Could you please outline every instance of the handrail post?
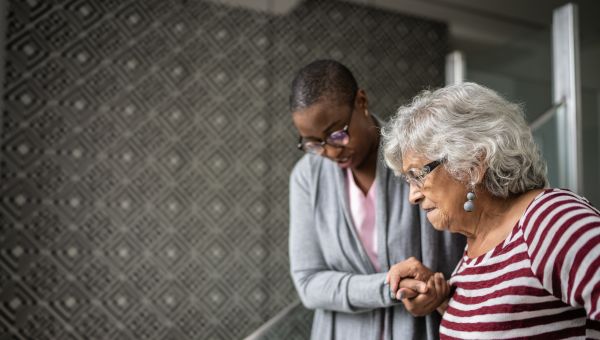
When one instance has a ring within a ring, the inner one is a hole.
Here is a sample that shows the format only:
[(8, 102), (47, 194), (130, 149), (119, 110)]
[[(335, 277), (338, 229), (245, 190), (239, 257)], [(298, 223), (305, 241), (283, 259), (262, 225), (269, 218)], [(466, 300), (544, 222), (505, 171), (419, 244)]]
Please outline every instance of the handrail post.
[(558, 174), (560, 187), (565, 187), (581, 195), (582, 185), (582, 153), (581, 130), (581, 102), (580, 79), (578, 21), (577, 5), (570, 3), (554, 10), (553, 16), (552, 32), (553, 68), (553, 103), (556, 104), (564, 100), (566, 109), (558, 111), (557, 119), (559, 170)]

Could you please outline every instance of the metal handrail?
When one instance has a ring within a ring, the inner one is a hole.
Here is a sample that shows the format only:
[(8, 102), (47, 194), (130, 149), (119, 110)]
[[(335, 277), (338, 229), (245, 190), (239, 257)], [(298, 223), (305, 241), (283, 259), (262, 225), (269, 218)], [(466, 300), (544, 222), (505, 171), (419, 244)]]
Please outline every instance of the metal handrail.
[(531, 131), (534, 131), (544, 124), (553, 117), (553, 116), (560, 107), (565, 104), (564, 100), (561, 100), (561, 101), (557, 103), (550, 108), (536, 119), (530, 124), (529, 125)]
[(289, 305), (279, 312), (251, 334), (244, 338), (244, 340), (258, 340), (262, 338), (271, 328), (291, 313), (292, 310), (300, 305), (300, 301), (299, 300)]

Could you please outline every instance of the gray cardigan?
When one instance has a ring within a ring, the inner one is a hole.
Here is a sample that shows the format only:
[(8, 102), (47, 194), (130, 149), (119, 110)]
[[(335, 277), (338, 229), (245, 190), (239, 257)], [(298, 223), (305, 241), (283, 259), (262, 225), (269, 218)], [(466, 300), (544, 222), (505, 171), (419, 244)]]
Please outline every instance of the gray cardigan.
[(396, 339), (438, 339), (439, 317), (436, 311), (431, 316), (415, 318), (406, 311), (401, 303), (390, 298), (389, 287), (384, 282), (387, 271), (391, 265), (413, 256), (435, 271), (442, 271), (448, 278), (463, 252), (465, 237), (437, 231), (430, 225), (418, 207), (410, 204), (408, 200), (409, 188), (386, 167), (382, 160), (378, 159), (377, 170), (376, 224), (378, 241), (378, 256), (382, 272), (376, 273), (358, 237), (352, 222), (344, 180), (346, 174), (335, 163), (322, 157), (306, 154), (295, 166), (290, 178), (290, 232), (289, 246), (292, 278), (301, 300), (306, 307), (315, 310), (311, 339), (359, 339), (363, 340)]

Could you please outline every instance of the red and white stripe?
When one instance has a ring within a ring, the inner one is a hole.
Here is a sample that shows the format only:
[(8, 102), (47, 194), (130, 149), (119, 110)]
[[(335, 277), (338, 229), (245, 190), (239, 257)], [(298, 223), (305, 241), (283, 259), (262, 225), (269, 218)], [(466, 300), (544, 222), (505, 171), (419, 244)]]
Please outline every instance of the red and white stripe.
[(568, 191), (550, 188), (538, 196), (530, 205), (505, 242), (480, 257), (470, 259), (465, 255), (455, 270), (450, 281), (455, 290), (441, 324), (440, 337), (444, 339), (513, 339), (600, 338), (600, 212), (594, 208), (584, 199)]

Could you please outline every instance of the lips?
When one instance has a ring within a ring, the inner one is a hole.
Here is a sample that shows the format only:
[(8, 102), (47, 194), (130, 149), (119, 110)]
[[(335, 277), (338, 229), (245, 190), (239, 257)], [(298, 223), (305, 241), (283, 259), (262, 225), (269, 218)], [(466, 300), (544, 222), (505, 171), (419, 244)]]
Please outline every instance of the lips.
[(340, 158), (335, 160), (338, 164), (340, 167), (345, 168), (349, 167), (351, 162), (351, 157), (343, 157), (345, 158)]

